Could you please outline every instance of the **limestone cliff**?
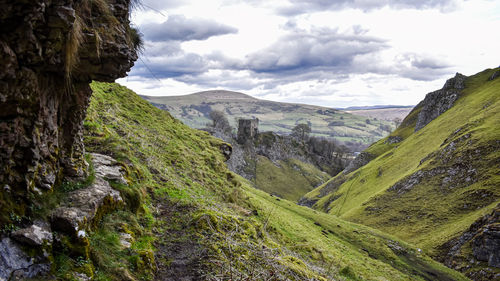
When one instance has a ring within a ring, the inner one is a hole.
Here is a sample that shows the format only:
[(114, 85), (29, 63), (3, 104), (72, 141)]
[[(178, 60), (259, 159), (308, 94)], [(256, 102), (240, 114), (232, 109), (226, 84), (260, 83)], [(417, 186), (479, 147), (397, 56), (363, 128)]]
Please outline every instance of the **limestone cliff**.
[(86, 164), (83, 158), (82, 124), (91, 94), (90, 80), (112, 81), (119, 77), (124, 77), (137, 58), (135, 48), (140, 40), (129, 24), (129, 0), (101, 0), (97, 1), (81, 0), (34, 0), (10, 1), (0, 0), (0, 7), (0, 118), (0, 202), (0, 226), (9, 222), (8, 213), (25, 214), (29, 196), (49, 190), (64, 177), (83, 177), (86, 171)]

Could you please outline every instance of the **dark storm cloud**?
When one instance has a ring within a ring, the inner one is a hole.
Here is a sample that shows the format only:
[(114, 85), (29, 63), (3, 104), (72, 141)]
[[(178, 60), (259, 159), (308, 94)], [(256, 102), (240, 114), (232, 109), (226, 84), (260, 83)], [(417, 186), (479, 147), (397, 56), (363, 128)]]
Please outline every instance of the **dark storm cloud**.
[(201, 40), (205, 40), (214, 36), (237, 33), (238, 29), (222, 24), (216, 22), (216, 21), (205, 19), (188, 19), (181, 15), (170, 15), (168, 20), (162, 23), (152, 23), (141, 26), (141, 30), (144, 34), (146, 39), (154, 42), (169, 41), (180, 41)]
[(290, 5), (278, 9), (278, 13), (284, 15), (288, 16), (320, 11), (331, 10), (339, 10), (351, 8), (352, 9), (359, 9), (364, 11), (368, 11), (382, 8), (387, 6), (392, 8), (401, 9), (407, 8), (418, 9), (431, 9), (436, 8), (444, 11), (454, 9), (456, 0), (380, 0), (376, 1), (370, 0), (289, 0)]
[(303, 72), (309, 69), (322, 69), (334, 71), (348, 71), (353, 60), (356, 56), (378, 52), (388, 47), (384, 40), (374, 37), (361, 34), (357, 28), (352, 29), (355, 30), (349, 34), (343, 33), (339, 33), (337, 29), (322, 28), (309, 31), (296, 30), (295, 32), (284, 37), (269, 47), (252, 54), (248, 56), (245, 65), (248, 69), (258, 73), (288, 73), (298, 71)]

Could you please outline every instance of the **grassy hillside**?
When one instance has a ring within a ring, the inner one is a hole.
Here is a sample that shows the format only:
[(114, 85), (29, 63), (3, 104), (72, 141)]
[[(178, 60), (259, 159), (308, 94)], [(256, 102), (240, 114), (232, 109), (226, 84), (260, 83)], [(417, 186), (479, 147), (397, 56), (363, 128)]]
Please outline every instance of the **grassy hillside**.
[[(97, 229), (89, 234), (91, 252), (87, 260), (65, 255), (58, 258), (58, 277), (72, 279), (65, 272), (85, 269), (94, 273), (94, 280), (150, 280), (154, 274), (157, 280), (178, 280), (182, 277), (191, 277), (203, 280), (436, 280), (467, 280), (463, 276), (431, 260), (412, 246), (381, 232), (303, 207), (252, 188), (248, 182), (228, 171), (220, 151), (221, 141), (203, 132), (191, 129), (173, 118), (166, 112), (155, 108), (129, 90), (116, 84), (92, 83), (94, 93), (85, 123), (85, 139), (87, 150), (112, 155), (126, 169), (130, 187), (114, 184), (125, 199), (127, 205), (122, 209), (105, 216)], [(120, 235), (123, 231), (130, 234), (133, 242), (129, 250), (120, 246)]]
[(336, 109), (310, 105), (275, 102), (257, 99), (244, 94), (226, 91), (207, 91), (183, 96), (143, 97), (158, 107), (167, 110), (174, 116), (186, 124), (194, 128), (204, 128), (209, 121), (208, 115), (211, 110), (217, 109), (225, 112), (232, 126), (237, 127), (236, 118), (259, 118), (260, 122), (259, 127), (260, 131), (271, 131), (279, 133), (290, 133), (292, 128), (297, 124), (311, 122), (313, 135), (334, 138), (341, 141), (356, 141), (369, 144), (387, 135), (394, 127), (392, 122), (385, 121), (347, 113)]
[(421, 108), (415, 108), (391, 136), (401, 138), (402, 142), (390, 143), (384, 138), (371, 146), (365, 151), (377, 158), (363, 167), (347, 175), (341, 174), (305, 196), (312, 200), (319, 200), (314, 207), (348, 220), (375, 227), (421, 247), (431, 254), (437, 254), (438, 247), (467, 229), (474, 221), (492, 210), (500, 201), (500, 79), (487, 80), (497, 69), (490, 69), (467, 78), (464, 91), (453, 107), (434, 120), (418, 132), (414, 132), (416, 119)]
[(264, 156), (258, 156), (257, 162), (256, 181), (256, 186), (269, 193), (295, 202), (305, 194), (327, 181), (330, 177), (327, 173), (321, 171), (313, 165), (294, 159), (289, 159), (282, 161), (278, 161), (278, 163), (274, 163)]

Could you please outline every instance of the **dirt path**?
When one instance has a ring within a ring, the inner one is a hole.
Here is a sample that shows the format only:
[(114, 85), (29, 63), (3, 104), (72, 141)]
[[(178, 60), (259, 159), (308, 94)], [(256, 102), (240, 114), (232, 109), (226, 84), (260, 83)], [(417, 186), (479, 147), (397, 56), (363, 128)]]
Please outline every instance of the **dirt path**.
[(190, 221), (189, 212), (192, 211), (187, 207), (166, 201), (156, 202), (157, 212), (156, 217), (158, 224), (155, 233), (157, 240), (155, 244), (156, 249), (155, 256), (158, 268), (155, 278), (158, 281), (190, 281), (205, 280), (202, 278), (203, 266), (202, 261), (207, 259), (206, 252), (198, 242), (198, 239), (187, 231), (187, 227)]

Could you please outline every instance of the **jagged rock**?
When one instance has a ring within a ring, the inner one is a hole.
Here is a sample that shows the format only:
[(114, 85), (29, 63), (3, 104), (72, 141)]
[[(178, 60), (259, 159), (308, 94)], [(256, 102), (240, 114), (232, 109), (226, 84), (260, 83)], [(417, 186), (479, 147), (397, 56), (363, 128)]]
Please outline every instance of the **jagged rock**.
[(258, 129), (259, 119), (240, 119), (238, 129), (237, 140), (239, 144), (244, 144), (248, 141), (253, 141), (253, 140), (258, 134)]
[(53, 238), (52, 233), (50, 227), (48, 223), (43, 221), (35, 221), (35, 223), (28, 227), (13, 232), (10, 237), (14, 238), (18, 242), (33, 246), (41, 246), (45, 243), (49, 246), (52, 242)]
[(310, 208), (318, 201), (320, 200), (316, 199), (311, 199), (304, 197), (303, 197), (299, 199), (297, 203), (298, 205), (305, 206)]
[(127, 233), (120, 233), (120, 243), (123, 248), (130, 248), (134, 239), (133, 238), (131, 234)]
[(417, 132), (439, 116), (453, 106), (455, 102), (459, 97), (462, 91), (465, 87), (465, 81), (467, 77), (459, 73), (457, 73), (455, 77), (448, 80), (446, 82), (442, 89), (427, 94), (424, 100), (418, 104), (416, 108), (422, 108), (418, 115), (417, 120), (415, 127), (415, 132)]
[(122, 174), (122, 169), (112, 157), (105, 155), (94, 153), (92, 153), (92, 161), (94, 165), (95, 173), (96, 177), (99, 177), (108, 180), (114, 180), (118, 182), (124, 184), (128, 184), (127, 183)]
[(344, 174), (348, 174), (367, 164), (372, 160), (374, 159), (374, 156), (369, 153), (365, 152), (361, 152), (344, 170), (343, 172)]
[(30, 278), (50, 272), (50, 264), (43, 262), (43, 258), (34, 258), (23, 252), (17, 244), (9, 238), (4, 238), (0, 240), (0, 280), (12, 280), (10, 279), (22, 280), (26, 278)]
[(495, 71), (489, 78), (488, 81), (491, 81), (499, 77), (500, 77), (500, 70)]
[[(83, 119), (92, 93), (88, 83), (93, 80), (113, 82), (116, 78), (125, 76), (137, 58), (129, 30), (129, 0), (113, 0), (105, 1), (110, 11), (92, 8), (92, 14), (83, 8), (82, 1), (70, 0), (32, 0), (28, 1), (0, 1), (0, 100), (0, 168), (0, 186), (9, 186), (11, 195), (20, 201), (29, 202), (28, 193), (33, 192), (41, 193), (52, 188), (61, 176), (70, 177), (84, 177), (86, 168), (82, 135)], [(83, 39), (80, 44), (74, 40), (72, 34), (80, 34)], [(0, 208), (0, 212), (8, 212), (5, 203)]]
[(104, 211), (103, 209), (113, 209), (117, 205), (123, 203), (123, 200), (118, 191), (112, 189), (108, 182), (100, 178), (96, 178), (95, 183), (89, 187), (71, 192), (65, 200), (62, 206), (58, 208), (52, 213), (51, 218), (52, 227), (57, 230), (59, 230), (75, 236), (79, 236), (79, 232), (88, 228), (94, 221), (97, 215), (102, 215)]
[[(443, 263), (449, 267), (453, 267), (461, 271), (466, 271), (467, 276), (474, 280), (497, 280), (498, 274), (498, 269), (492, 270), (494, 268), (500, 268), (500, 204), (498, 204), (492, 212), (478, 219), (462, 234), (458, 237), (449, 241), (440, 247), (444, 254), (442, 258)], [(461, 250), (472, 247), (471, 256), (464, 256)], [(486, 263), (489, 267), (477, 267), (475, 260), (481, 261)], [(471, 264), (477, 268), (470, 270)]]
[(232, 151), (232, 146), (226, 143), (224, 143), (220, 145), (219, 148), (224, 156), (227, 162), (231, 157)]
[(402, 137), (398, 136), (389, 136), (385, 142), (387, 144), (392, 144), (401, 142), (403, 140)]

